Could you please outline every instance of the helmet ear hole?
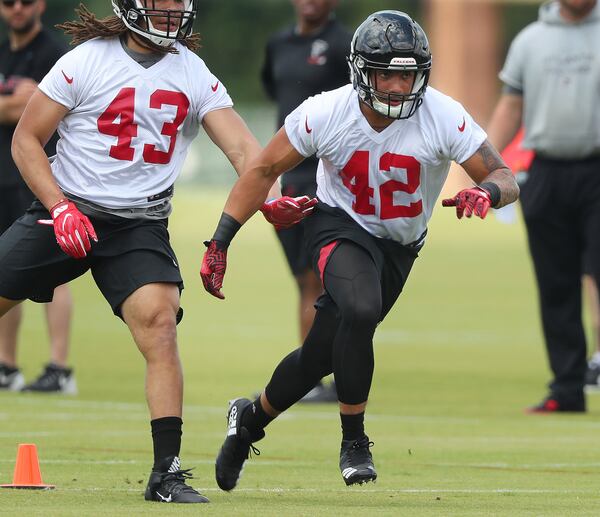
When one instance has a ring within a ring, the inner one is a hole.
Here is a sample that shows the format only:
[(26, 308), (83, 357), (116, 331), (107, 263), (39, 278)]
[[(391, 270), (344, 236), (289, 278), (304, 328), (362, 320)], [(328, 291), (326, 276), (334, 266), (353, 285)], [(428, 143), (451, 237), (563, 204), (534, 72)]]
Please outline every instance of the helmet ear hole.
[[(419, 24), (406, 14), (399, 11), (388, 10), (373, 13), (358, 27), (352, 39), (349, 61), (354, 88), (361, 99), (376, 111), (385, 116), (396, 119), (405, 119), (413, 115), (421, 104), (427, 87), (431, 66), (431, 56), (427, 36)], [(412, 87), (408, 94), (392, 93), (378, 91), (376, 70), (403, 71), (415, 71)]]

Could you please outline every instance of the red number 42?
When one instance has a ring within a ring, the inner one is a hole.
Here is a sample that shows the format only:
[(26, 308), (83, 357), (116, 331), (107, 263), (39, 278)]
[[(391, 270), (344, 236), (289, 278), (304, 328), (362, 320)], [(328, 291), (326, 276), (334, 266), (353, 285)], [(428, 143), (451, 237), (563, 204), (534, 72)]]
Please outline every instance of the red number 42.
[[(392, 167), (406, 169), (407, 182), (391, 179), (379, 185), (380, 211), (379, 218), (383, 220), (404, 217), (415, 217), (422, 213), (422, 199), (412, 202), (408, 205), (394, 205), (394, 193), (399, 191), (412, 194), (416, 191), (420, 184), (420, 164), (414, 157), (390, 153), (386, 153), (379, 159), (379, 170), (389, 172)], [(344, 185), (354, 194), (355, 198), (352, 207), (356, 213), (364, 215), (376, 215), (376, 207), (370, 202), (374, 195), (374, 189), (369, 184), (369, 151), (356, 151), (340, 173)]]
[[(118, 160), (130, 161), (134, 159), (135, 150), (131, 145), (132, 139), (137, 136), (138, 124), (134, 123), (135, 100), (135, 88), (127, 87), (121, 89), (117, 95), (98, 119), (97, 126), (100, 133), (116, 137), (118, 142), (110, 147), (109, 156)], [(143, 148), (143, 158), (145, 162), (155, 164), (166, 164), (170, 162), (175, 146), (179, 127), (189, 112), (189, 100), (183, 93), (158, 89), (150, 97), (149, 107), (153, 109), (161, 109), (163, 105), (174, 105), (177, 109), (173, 122), (164, 122), (161, 134), (169, 137), (169, 147), (167, 151), (159, 151), (155, 145), (146, 143)]]

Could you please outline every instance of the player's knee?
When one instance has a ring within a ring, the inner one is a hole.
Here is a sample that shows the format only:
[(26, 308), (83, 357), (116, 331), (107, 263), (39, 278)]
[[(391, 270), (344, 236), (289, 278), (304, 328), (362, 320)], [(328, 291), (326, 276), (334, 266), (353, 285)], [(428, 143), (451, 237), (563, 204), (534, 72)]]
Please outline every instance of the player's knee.
[(340, 309), (342, 320), (349, 323), (358, 328), (367, 328), (371, 327), (375, 328), (380, 318), (381, 310), (381, 304), (370, 300), (366, 299), (356, 299), (351, 303), (346, 304), (342, 307)]
[(156, 337), (160, 336), (164, 342), (174, 341), (176, 334), (176, 316), (177, 312), (169, 305), (163, 305), (161, 304), (150, 308), (139, 315), (135, 324), (138, 329), (145, 333)]

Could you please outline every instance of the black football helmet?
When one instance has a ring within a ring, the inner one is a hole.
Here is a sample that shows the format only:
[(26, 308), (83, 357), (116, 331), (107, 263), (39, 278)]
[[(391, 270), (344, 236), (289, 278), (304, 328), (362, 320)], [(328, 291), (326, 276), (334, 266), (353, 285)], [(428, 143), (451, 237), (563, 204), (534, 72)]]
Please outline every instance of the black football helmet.
[[(403, 12), (391, 10), (374, 12), (358, 27), (352, 39), (349, 60), (352, 83), (361, 100), (378, 112), (387, 117), (395, 119), (405, 119), (411, 117), (422, 103), (430, 74), (432, 59), (427, 36), (419, 24)], [(414, 71), (415, 75), (413, 85), (409, 94), (404, 95), (378, 91), (377, 80), (373, 71), (382, 69), (397, 71)]]
[[(146, 38), (159, 46), (168, 47), (178, 40), (182, 40), (192, 34), (194, 20), (197, 14), (198, 0), (183, 0), (183, 10), (175, 10), (157, 9), (158, 0), (111, 0), (113, 11), (121, 19), (128, 29)], [(163, 19), (163, 23), (168, 28), (162, 31), (156, 27), (152, 20), (158, 18)]]

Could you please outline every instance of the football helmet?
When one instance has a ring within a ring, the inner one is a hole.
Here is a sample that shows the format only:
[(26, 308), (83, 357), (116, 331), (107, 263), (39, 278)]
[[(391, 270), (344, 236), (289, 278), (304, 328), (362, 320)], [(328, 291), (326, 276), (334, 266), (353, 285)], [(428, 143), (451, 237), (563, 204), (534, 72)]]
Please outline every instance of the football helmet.
[[(432, 59), (427, 36), (419, 24), (403, 12), (391, 10), (374, 12), (358, 27), (352, 39), (349, 60), (352, 84), (362, 101), (384, 116), (395, 119), (406, 119), (412, 116), (423, 102), (423, 96), (426, 90), (430, 74)], [(407, 94), (390, 93), (378, 90), (375, 71), (383, 69), (393, 71), (415, 71), (411, 92)]]
[[(161, 4), (161, 0), (111, 0), (113, 11), (123, 22), (127, 28), (160, 46), (165, 47), (172, 45), (175, 41), (184, 39), (192, 34), (194, 20), (197, 12), (198, 0), (183, 0), (183, 9), (175, 10), (156, 8)], [(161, 25), (164, 29), (158, 28)]]

